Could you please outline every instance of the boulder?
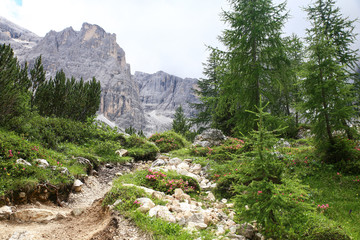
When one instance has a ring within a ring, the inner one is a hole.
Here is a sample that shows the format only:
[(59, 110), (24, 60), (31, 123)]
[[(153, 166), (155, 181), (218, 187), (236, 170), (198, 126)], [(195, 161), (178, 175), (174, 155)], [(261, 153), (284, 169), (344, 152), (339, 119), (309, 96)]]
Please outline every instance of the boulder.
[(157, 205), (149, 210), (149, 216), (151, 217), (155, 217), (160, 218), (164, 220), (169, 222), (176, 223), (176, 219), (174, 215), (172, 215), (172, 214), (166, 206)]
[(207, 196), (206, 196), (205, 200), (211, 201), (215, 201), (216, 199), (213, 193), (209, 191)]
[(128, 150), (124, 149), (119, 149), (121, 150), (117, 150), (115, 153), (119, 155), (120, 157), (124, 157), (128, 155)]
[(190, 168), (189, 164), (185, 163), (187, 162), (183, 162), (177, 165), (178, 170), (179, 169), (184, 169), (188, 171)]
[(18, 210), (13, 214), (14, 218), (16, 221), (25, 222), (41, 222), (45, 223), (50, 221), (53, 220), (57, 219), (57, 212), (52, 211), (44, 209), (22, 209)]
[(208, 129), (201, 133), (201, 134), (196, 136), (193, 144), (194, 146), (199, 145), (203, 147), (219, 146), (220, 145), (227, 139), (225, 135), (220, 131), (222, 130), (214, 129)]
[(14, 232), (8, 240), (33, 240), (34, 238), (34, 236), (33, 235), (26, 231), (18, 231)]
[(140, 207), (138, 209), (139, 211), (144, 213), (148, 212), (151, 208), (155, 207), (155, 205), (151, 199), (147, 198), (139, 198), (135, 200), (139, 203), (140, 203)]
[(88, 167), (90, 169), (92, 169), (93, 165), (92, 165), (91, 161), (83, 157), (76, 157), (76, 162), (82, 165), (84, 165)]

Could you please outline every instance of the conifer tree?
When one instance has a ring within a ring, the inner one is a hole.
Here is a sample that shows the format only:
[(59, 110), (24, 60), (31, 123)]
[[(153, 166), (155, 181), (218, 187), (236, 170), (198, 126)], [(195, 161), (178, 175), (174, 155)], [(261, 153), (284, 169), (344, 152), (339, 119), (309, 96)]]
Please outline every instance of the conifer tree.
[(0, 45), (0, 122), (5, 123), (13, 117), (18, 116), (25, 113), (27, 109), (28, 104), (28, 90), (27, 88), (28, 84), (27, 71), (26, 64), (24, 69), (21, 69), (11, 47), (8, 45), (2, 44), (4, 45)]
[(35, 97), (35, 93), (39, 87), (39, 86), (45, 82), (45, 72), (42, 63), (41, 55), (37, 58), (36, 59), (33, 67), (30, 71), (31, 89), (31, 110), (33, 110)]
[[(279, 88), (281, 83), (274, 76), (274, 71), (281, 63), (285, 58), (283, 41), (280, 36), (282, 27), (288, 15), (283, 13), (285, 9), (285, 4), (274, 5), (271, 0), (230, 0), (232, 10), (222, 12), (223, 19), (229, 26), (220, 37), (221, 42), (226, 46), (227, 50), (223, 55), (224, 61), (223, 65), (225, 74), (222, 78), (220, 84), (220, 97), (217, 106), (218, 115), (224, 115), (220, 113), (225, 109), (228, 110), (230, 118), (226, 124), (235, 126), (235, 130), (247, 133), (252, 129), (257, 129), (257, 125), (254, 122), (254, 117), (245, 110), (255, 111), (255, 107), (260, 105), (260, 95), (265, 101), (272, 100), (277, 95), (272, 93), (274, 88)], [(274, 103), (272, 101), (269, 106), (270, 110)]]
[(180, 134), (185, 135), (190, 129), (190, 125), (188, 122), (188, 120), (184, 114), (182, 106), (180, 105), (176, 110), (173, 121), (172, 125), (172, 129), (176, 132)]
[[(357, 59), (356, 52), (350, 48), (355, 39), (353, 21), (343, 17), (339, 8), (335, 7), (335, 0), (317, 0), (314, 4), (306, 9), (309, 18), (311, 22), (311, 28), (307, 31), (308, 55), (308, 61), (306, 64), (305, 80), (301, 83), (304, 90), (303, 94), (303, 112), (312, 124), (314, 133), (319, 145), (327, 145), (328, 150), (335, 146), (334, 131), (339, 130), (346, 130), (349, 135), (351, 135), (349, 126), (355, 113), (352, 104), (354, 99), (351, 91), (352, 85), (349, 80), (353, 77), (349, 70), (353, 69)], [(335, 157), (332, 161), (337, 161)]]

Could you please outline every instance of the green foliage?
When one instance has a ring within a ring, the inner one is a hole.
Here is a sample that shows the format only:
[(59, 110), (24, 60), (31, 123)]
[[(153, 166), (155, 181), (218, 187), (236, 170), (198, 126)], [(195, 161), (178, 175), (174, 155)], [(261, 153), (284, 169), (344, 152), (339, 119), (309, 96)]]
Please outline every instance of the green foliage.
[(348, 84), (354, 75), (349, 72), (353, 68), (358, 58), (356, 52), (350, 48), (355, 40), (355, 35), (353, 32), (353, 27), (354, 21), (351, 21), (341, 15), (339, 8), (335, 7), (335, 0), (318, 0), (311, 6), (306, 9), (312, 26), (307, 35), (308, 51), (308, 61), (305, 65), (305, 69), (304, 80), (301, 82), (303, 101), (301, 105), (303, 113), (309, 120), (312, 125), (312, 131), (315, 135), (316, 145), (321, 149), (330, 149), (330, 154), (336, 147), (334, 137), (334, 131), (340, 131), (345, 130), (349, 138), (352, 138), (352, 133), (349, 126), (352, 122), (355, 115), (353, 104), (352, 84)]
[(25, 114), (28, 110), (29, 102), (29, 94), (28, 90), (29, 80), (27, 76), (27, 64), (22, 70), (10, 46), (4, 44), (0, 46), (0, 121), (1, 125), (4, 125), (11, 121), (12, 118)]
[(62, 70), (56, 74), (55, 78), (41, 84), (35, 94), (35, 98), (34, 102), (42, 116), (50, 116), (54, 115), (58, 117), (67, 118), (85, 122), (87, 118), (94, 116), (99, 107), (101, 90), (100, 82), (93, 78), (91, 81), (84, 83), (83, 79), (76, 81), (75, 78), (67, 79), (64, 72)]
[(272, 149), (277, 141), (272, 132), (265, 129), (264, 122), (264, 117), (270, 113), (264, 112), (265, 107), (260, 106), (257, 113), (253, 113), (257, 116), (258, 131), (253, 131), (252, 135), (253, 143), (253, 157), (246, 157), (242, 166), (242, 175), (239, 180), (239, 185), (234, 186), (235, 190), (238, 195), (235, 198), (236, 208), (242, 220), (249, 222), (255, 219), (266, 236), (286, 239), (293, 238), (304, 232), (309, 221), (309, 215), (313, 209), (308, 201), (308, 190), (306, 186), (302, 185), (296, 177), (286, 175), (284, 162), (279, 159)]
[(191, 130), (190, 129), (191, 126), (183, 111), (183, 109), (181, 105), (176, 109), (174, 116), (172, 124), (172, 130), (177, 133), (183, 135), (184, 135)]
[(184, 137), (175, 132), (171, 131), (165, 131), (167, 132), (153, 134), (153, 135), (149, 137), (149, 141), (154, 142), (159, 148), (161, 152), (168, 152), (182, 148), (188, 145), (190, 145), (189, 144)]
[(132, 135), (126, 139), (126, 142), (124, 146), (126, 147), (128, 151), (130, 156), (134, 158), (134, 160), (155, 160), (157, 153), (159, 153), (159, 148), (153, 143), (148, 141), (144, 138), (140, 137), (136, 135)]
[(31, 90), (31, 110), (33, 110), (34, 106), (35, 94), (39, 87), (44, 83), (46, 79), (45, 77), (46, 71), (45, 73), (42, 63), (42, 59), (40, 55), (35, 61), (33, 69), (30, 70)]
[[(63, 156), (59, 155), (40, 146), (33, 142), (26, 140), (12, 132), (6, 131), (0, 129), (0, 195), (21, 189), (33, 190), (37, 184), (47, 182), (54, 185), (67, 184), (73, 181), (72, 176), (61, 173), (62, 167), (66, 167), (74, 174), (83, 174), (85, 171), (72, 166), (72, 163), (65, 160)], [(57, 167), (57, 170), (54, 171), (49, 168), (45, 169), (38, 167), (38, 164), (35, 160), (38, 159), (46, 159), (50, 165)], [(29, 162), (33, 166), (29, 166), (16, 163), (16, 160), (22, 158)]]

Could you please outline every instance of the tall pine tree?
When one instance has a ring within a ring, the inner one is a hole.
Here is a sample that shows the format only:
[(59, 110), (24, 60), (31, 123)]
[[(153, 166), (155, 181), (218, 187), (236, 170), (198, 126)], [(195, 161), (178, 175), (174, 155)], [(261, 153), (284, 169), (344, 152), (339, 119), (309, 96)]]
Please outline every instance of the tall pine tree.
[(219, 100), (217, 106), (217, 116), (225, 116), (224, 111), (230, 117), (227, 121), (227, 125), (235, 127), (235, 132), (240, 131), (246, 134), (253, 129), (257, 130), (257, 125), (254, 120), (254, 116), (245, 110), (255, 111), (256, 107), (260, 106), (260, 94), (265, 101), (271, 101), (269, 105), (270, 110), (277, 103), (273, 101), (276, 96), (273, 90), (281, 87), (281, 83), (274, 73), (282, 61), (286, 60), (284, 52), (284, 44), (281, 37), (281, 30), (287, 17), (285, 10), (285, 4), (274, 5), (271, 0), (230, 0), (232, 10), (222, 12), (223, 19), (229, 26), (220, 37), (221, 42), (226, 46), (227, 50), (223, 55), (224, 63), (222, 66), (226, 74), (221, 78), (219, 92)]
[(351, 130), (349, 126), (352, 122), (355, 112), (352, 104), (354, 100), (352, 92), (352, 88), (351, 79), (355, 76), (351, 72), (355, 65), (357, 59), (355, 50), (350, 49), (355, 39), (353, 21), (343, 17), (339, 8), (335, 6), (335, 0), (317, 0), (314, 4), (306, 9), (309, 18), (311, 22), (311, 28), (307, 30), (308, 55), (307, 58), (305, 78), (302, 84), (304, 90), (303, 95), (303, 112), (312, 124), (312, 130), (315, 135), (318, 146), (325, 150), (329, 161), (335, 162), (344, 156), (333, 155), (336, 151), (336, 140), (334, 137), (334, 131), (343, 130), (347, 131), (348, 137), (352, 137)]

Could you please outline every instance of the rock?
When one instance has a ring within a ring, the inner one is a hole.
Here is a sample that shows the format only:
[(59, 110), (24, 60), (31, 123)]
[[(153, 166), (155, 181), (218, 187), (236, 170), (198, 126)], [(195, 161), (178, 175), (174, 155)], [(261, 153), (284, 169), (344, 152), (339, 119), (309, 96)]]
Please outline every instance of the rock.
[(240, 225), (240, 226), (237, 230), (237, 234), (241, 235), (249, 239), (252, 239), (254, 237), (255, 233), (254, 227), (250, 224), (245, 223), (245, 224)]
[(76, 157), (76, 162), (82, 165), (88, 166), (87, 167), (88, 169), (92, 169), (93, 167), (93, 165), (90, 160), (87, 159), (83, 157)]
[(122, 176), (124, 174), (120, 172), (117, 172), (116, 174), (115, 172), (115, 176)]
[(77, 178), (74, 182), (73, 187), (76, 192), (80, 192), (82, 188), (83, 183), (79, 180)]
[(190, 168), (190, 166), (185, 162), (183, 162), (178, 165), (177, 166), (178, 169), (184, 169), (188, 171)]
[(169, 164), (172, 165), (177, 165), (181, 163), (183, 161), (179, 158), (172, 158), (169, 160)]
[(70, 174), (69, 170), (65, 167), (61, 167), (60, 170), (61, 173), (65, 175), (70, 175)]
[(26, 197), (26, 193), (24, 192), (20, 192), (19, 195), (20, 198), (25, 198)]
[(25, 160), (21, 158), (19, 159), (18, 160), (17, 158), (16, 163), (19, 164), (27, 166), (32, 166), (32, 164)]
[(214, 129), (208, 129), (201, 133), (201, 134), (196, 136), (193, 144), (194, 146), (199, 145), (203, 147), (220, 146), (226, 139), (225, 135), (220, 131), (222, 130)]
[(213, 193), (209, 191), (207, 197), (206, 195), (205, 200), (211, 201), (215, 201), (216, 199)]
[(265, 240), (265, 238), (262, 234), (258, 233), (256, 233), (253, 238), (253, 240)]
[(151, 199), (147, 198), (139, 198), (135, 200), (139, 203), (140, 203), (140, 207), (138, 209), (139, 211), (144, 213), (148, 212), (151, 208), (155, 207), (155, 205)]
[(202, 230), (207, 228), (207, 224), (203, 223), (188, 222), (187, 225), (188, 228), (191, 229), (195, 228), (197, 230)]
[(7, 240), (34, 240), (33, 235), (26, 231), (18, 231), (14, 233), (13, 233), (9, 239)]
[(155, 191), (150, 195), (153, 197), (157, 199), (162, 200), (165, 198), (165, 193), (157, 191)]
[(218, 226), (217, 224), (217, 229), (215, 233), (215, 235), (219, 236), (225, 234), (225, 231), (224, 226), (219, 224)]
[(230, 233), (226, 236), (230, 238), (231, 239), (242, 240), (246, 240), (248, 239), (243, 236), (234, 234), (235, 233)]
[(44, 223), (48, 222), (57, 218), (57, 212), (52, 211), (44, 209), (21, 209), (19, 210), (18, 210), (13, 214), (14, 218), (15, 221), (28, 222), (44, 222)]
[(34, 160), (36, 164), (37, 162), (37, 166), (41, 168), (45, 168), (44, 169), (50, 166), (48, 162), (46, 161), (48, 160), (42, 159), (35, 159), (36, 160)]
[(202, 223), (206, 224), (205, 223), (204, 219), (204, 215), (200, 213), (196, 213), (194, 214), (186, 220), (188, 221), (186, 222)]
[(128, 155), (128, 150), (124, 149), (119, 149), (121, 150), (117, 150), (115, 153), (119, 155), (120, 157), (124, 157)]
[(174, 195), (172, 196), (176, 197), (174, 198), (180, 201), (182, 201), (186, 200), (191, 201), (191, 197), (187, 194), (184, 193), (182, 189), (178, 188), (174, 190)]
[(195, 174), (199, 175), (202, 169), (202, 166), (199, 164), (195, 164), (190, 168), (190, 172), (191, 172)]
[(151, 167), (157, 167), (166, 165), (166, 161), (162, 159), (158, 159), (152, 163)]
[(225, 204), (227, 203), (227, 198), (226, 200), (225, 198), (220, 201)]
[(79, 216), (85, 212), (85, 209), (83, 208), (75, 208), (71, 211), (71, 215), (75, 216)]
[(12, 214), (12, 208), (8, 206), (4, 206), (0, 208), (0, 220), (6, 220), (10, 219), (10, 215)]
[(157, 205), (149, 210), (149, 213), (148, 213), (150, 217), (157, 217), (169, 222), (176, 223), (176, 219), (174, 215), (169, 211), (167, 207), (159, 205)]

